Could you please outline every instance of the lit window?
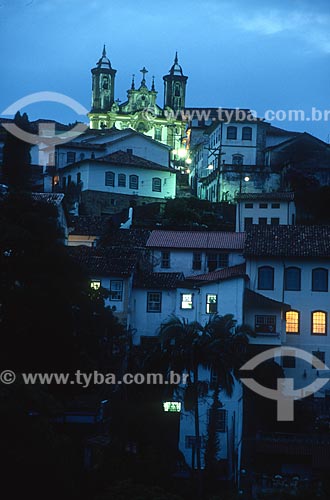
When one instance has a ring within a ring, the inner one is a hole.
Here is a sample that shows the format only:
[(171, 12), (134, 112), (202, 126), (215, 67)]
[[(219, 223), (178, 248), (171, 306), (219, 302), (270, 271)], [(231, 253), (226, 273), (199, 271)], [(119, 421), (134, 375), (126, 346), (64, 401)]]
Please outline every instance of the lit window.
[(152, 191), (157, 192), (161, 192), (161, 179), (159, 178), (153, 178), (152, 181)]
[(126, 187), (126, 175), (124, 174), (119, 174), (118, 177), (118, 186), (121, 187)]
[(193, 258), (192, 269), (195, 270), (201, 270), (201, 264), (202, 266), (201, 257), (201, 253), (198, 252), (194, 252), (193, 254)]
[(115, 301), (122, 301), (123, 295), (123, 281), (121, 280), (115, 280), (110, 282), (110, 300)]
[(98, 290), (101, 286), (101, 281), (99, 280), (92, 280), (90, 283), (90, 287), (94, 290)]
[(161, 312), (161, 300), (162, 296), (161, 292), (148, 292), (147, 297), (147, 312)]
[(113, 172), (107, 171), (109, 172), (105, 172), (105, 185), (108, 186), (114, 187), (115, 176), (114, 172)]
[(161, 267), (164, 268), (170, 268), (170, 252), (168, 251), (163, 251), (161, 255)]
[(230, 140), (236, 140), (237, 138), (237, 127), (233, 126), (228, 126), (227, 131), (227, 139)]
[(181, 294), (181, 309), (192, 309), (193, 307), (193, 294)]
[[(218, 409), (216, 410), (215, 421), (215, 430), (218, 432), (226, 432), (227, 422), (227, 411), (223, 409)], [(208, 419), (210, 422), (211, 414), (212, 410), (210, 408), (208, 411)]]
[(165, 412), (180, 412), (181, 410), (181, 402), (171, 401), (169, 402), (163, 402), (163, 408)]
[(263, 266), (258, 269), (258, 289), (263, 290), (273, 290), (274, 288), (274, 268), (273, 268), (269, 266)]
[(286, 333), (289, 334), (299, 334), (299, 312), (297, 311), (289, 311), (287, 312), (286, 313)]
[(132, 189), (137, 190), (139, 186), (139, 179), (137, 175), (130, 175), (129, 178), (129, 188)]
[(300, 291), (301, 287), (301, 271), (299, 268), (295, 267), (289, 267), (285, 269), (285, 290), (292, 291)]
[(276, 316), (274, 315), (256, 315), (255, 318), (255, 331), (256, 333), (269, 334), (275, 334), (276, 332)]
[(318, 268), (317, 269), (313, 269), (312, 274), (312, 290), (314, 291), (327, 292), (328, 290), (328, 269)]
[(250, 127), (243, 127), (242, 132), (242, 140), (252, 140), (252, 128)]
[(316, 311), (312, 313), (312, 334), (317, 335), (326, 335), (327, 323), (327, 315), (325, 312), (321, 311)]
[(209, 314), (216, 314), (217, 312), (217, 295), (215, 294), (207, 294), (206, 297), (206, 313)]

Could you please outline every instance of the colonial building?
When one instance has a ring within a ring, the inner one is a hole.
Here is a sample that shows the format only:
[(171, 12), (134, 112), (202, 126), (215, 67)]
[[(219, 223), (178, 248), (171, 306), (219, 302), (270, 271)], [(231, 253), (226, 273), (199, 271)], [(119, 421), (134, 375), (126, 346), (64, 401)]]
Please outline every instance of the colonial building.
[(176, 117), (176, 112), (185, 107), (186, 84), (188, 77), (184, 75), (176, 53), (174, 62), (168, 74), (164, 76), (164, 102), (162, 107), (157, 104), (157, 92), (153, 76), (150, 87), (148, 87), (147, 78), (148, 71), (144, 66), (140, 71), (142, 75), (140, 84), (136, 85), (134, 74), (132, 79), (131, 86), (127, 93), (127, 100), (122, 103), (115, 99), (115, 82), (116, 70), (112, 68), (110, 60), (107, 56), (105, 46), (101, 57), (92, 71), (92, 108), (89, 115), (91, 129), (108, 129), (114, 127), (120, 130), (131, 128), (167, 145), (177, 151), (182, 147), (182, 141), (186, 124), (181, 119)]

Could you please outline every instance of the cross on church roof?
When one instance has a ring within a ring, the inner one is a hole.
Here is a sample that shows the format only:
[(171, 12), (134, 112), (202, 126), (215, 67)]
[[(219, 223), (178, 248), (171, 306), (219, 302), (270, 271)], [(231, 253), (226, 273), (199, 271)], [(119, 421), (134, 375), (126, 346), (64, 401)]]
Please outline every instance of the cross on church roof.
[(145, 76), (147, 72), (148, 74), (148, 70), (145, 67), (145, 66), (139, 71), (143, 74), (143, 78), (141, 84), (141, 85), (145, 85), (146, 81), (145, 80)]

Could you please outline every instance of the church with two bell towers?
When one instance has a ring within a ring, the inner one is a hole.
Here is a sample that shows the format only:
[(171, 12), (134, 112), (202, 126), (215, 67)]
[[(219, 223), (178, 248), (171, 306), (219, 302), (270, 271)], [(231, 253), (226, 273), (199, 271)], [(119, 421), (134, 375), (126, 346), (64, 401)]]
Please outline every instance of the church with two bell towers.
[(92, 108), (88, 116), (90, 121), (90, 128), (100, 130), (114, 127), (120, 130), (131, 128), (167, 145), (172, 149), (177, 150), (182, 147), (182, 139), (184, 135), (186, 124), (181, 118), (180, 110), (185, 108), (186, 85), (188, 77), (183, 74), (182, 68), (179, 64), (177, 53), (168, 74), (163, 77), (164, 83), (164, 104), (162, 108), (156, 103), (158, 93), (155, 88), (154, 76), (152, 77), (150, 89), (148, 88), (147, 81), (148, 70), (144, 67), (140, 70), (142, 77), (139, 85), (135, 81), (135, 75), (133, 75), (130, 89), (127, 92), (127, 100), (122, 103), (115, 99), (115, 82), (116, 70), (112, 68), (110, 60), (107, 56), (105, 45), (102, 54), (95, 67), (91, 70), (92, 76)]

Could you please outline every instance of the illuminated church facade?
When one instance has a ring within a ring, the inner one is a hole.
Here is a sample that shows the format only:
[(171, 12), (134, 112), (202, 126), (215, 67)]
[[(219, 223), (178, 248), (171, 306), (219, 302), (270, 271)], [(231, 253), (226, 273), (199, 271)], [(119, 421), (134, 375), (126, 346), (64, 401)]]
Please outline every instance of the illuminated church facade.
[(148, 88), (146, 76), (148, 71), (144, 66), (141, 70), (142, 76), (140, 84), (137, 86), (133, 75), (131, 86), (127, 93), (127, 100), (122, 103), (115, 99), (115, 84), (116, 70), (112, 68), (110, 60), (107, 56), (105, 46), (101, 57), (92, 71), (92, 108), (88, 116), (90, 121), (90, 128), (100, 130), (114, 127), (120, 130), (131, 128), (169, 146), (176, 151), (182, 147), (182, 139), (185, 132), (186, 122), (181, 119), (180, 112), (185, 106), (186, 86), (188, 77), (184, 75), (176, 53), (174, 62), (168, 74), (163, 77), (164, 83), (164, 102), (161, 108), (157, 103), (157, 93), (153, 76), (150, 88)]

